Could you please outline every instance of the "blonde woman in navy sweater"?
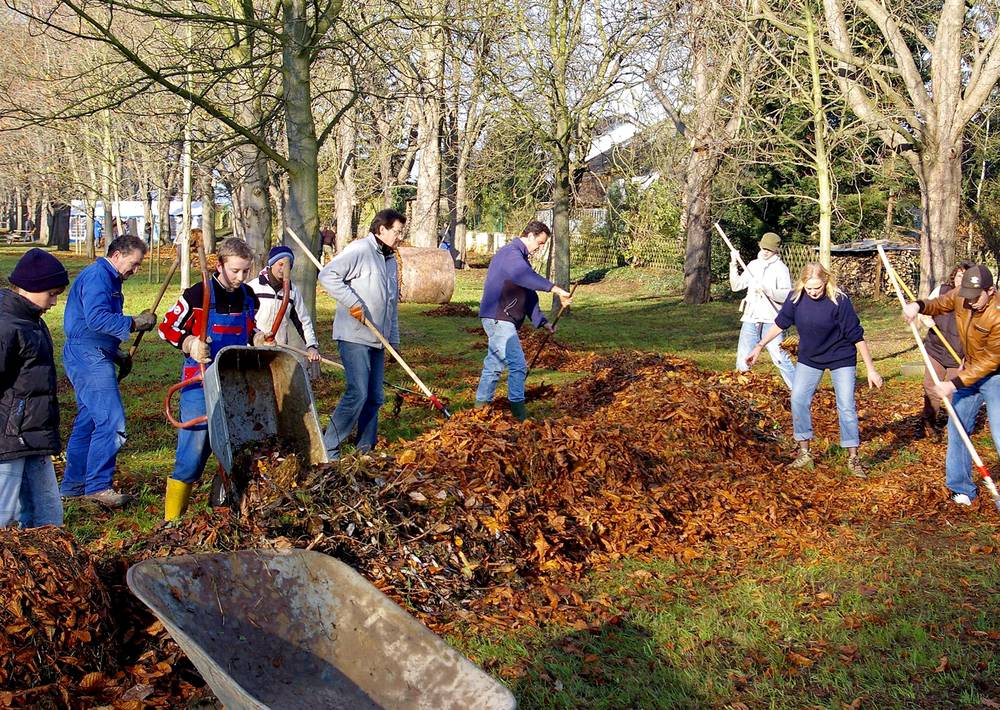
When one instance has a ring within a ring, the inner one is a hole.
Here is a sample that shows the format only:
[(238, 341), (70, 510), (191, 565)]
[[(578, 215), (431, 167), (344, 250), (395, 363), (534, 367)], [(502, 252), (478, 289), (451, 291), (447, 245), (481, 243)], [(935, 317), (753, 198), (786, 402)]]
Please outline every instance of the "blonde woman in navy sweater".
[(791, 468), (812, 468), (813, 462), (809, 449), (809, 442), (813, 437), (810, 407), (813, 397), (825, 370), (830, 370), (836, 396), (840, 433), (840, 445), (849, 452), (848, 469), (851, 474), (862, 478), (866, 475), (857, 455), (860, 438), (854, 395), (858, 352), (864, 361), (869, 387), (881, 388), (883, 380), (875, 368), (859, 319), (849, 298), (837, 288), (835, 278), (821, 264), (813, 262), (805, 265), (793, 290), (783, 304), (771, 328), (747, 358), (748, 366), (753, 365), (766, 345), (791, 325), (795, 325), (799, 335), (798, 357), (791, 394), (791, 403), (794, 439), (799, 443), (799, 453)]

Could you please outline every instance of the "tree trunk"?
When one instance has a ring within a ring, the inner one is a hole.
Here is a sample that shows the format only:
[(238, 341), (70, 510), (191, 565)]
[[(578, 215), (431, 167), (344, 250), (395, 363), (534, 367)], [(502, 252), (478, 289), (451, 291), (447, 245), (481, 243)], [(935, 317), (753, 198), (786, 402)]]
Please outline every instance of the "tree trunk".
[(96, 204), (91, 200), (87, 200), (86, 203), (87, 226), (85, 238), (86, 255), (91, 260), (95, 259), (95, 238), (96, 216)]
[(169, 207), (170, 205), (171, 193), (169, 185), (162, 185), (158, 191), (157, 198), (157, 238), (161, 246), (171, 242)]
[(464, 268), (466, 263), (467, 251), (466, 241), (467, 229), (467, 173), (468, 161), (464, 150), (459, 159), (456, 167), (455, 196), (453, 249), (456, 255), (457, 267)]
[[(336, 225), (335, 250), (339, 253), (354, 238), (353, 221), (354, 203), (356, 199), (355, 164), (355, 156), (357, 133), (353, 120), (353, 110), (342, 116), (336, 131), (336, 150), (338, 170), (334, 196)], [(349, 89), (351, 84), (348, 79), (346, 82)]]
[(153, 194), (153, 187), (151, 182), (147, 176), (143, 181), (143, 188), (141, 192), (143, 200), (144, 227), (142, 237), (146, 241), (149, 248), (150, 257), (151, 256), (154, 243), (153, 233), (154, 229), (154, 220), (152, 204), (154, 199)]
[(413, 208), (413, 217), (409, 232), (412, 245), (420, 247), (436, 247), (441, 185), (441, 130), (443, 91), (444, 51), (444, 34), (439, 26), (433, 25), (422, 34), (421, 59), (421, 85), (417, 105), (419, 128), (419, 158), (416, 197)]
[[(306, 0), (283, 0), (284, 27), (287, 38), (283, 49), (282, 76), (285, 104), (285, 125), (288, 147), (289, 168), (288, 175), (288, 203), (286, 207), (285, 222), (309, 248), (314, 257), (319, 253), (318, 166), (318, 144), (312, 111), (310, 50), (306, 35), (308, 31)], [(316, 285), (318, 272), (313, 262), (304, 255), (297, 243), (289, 238), (290, 246), (297, 255), (292, 277), (311, 315), (315, 314)]]
[(272, 223), (272, 213), (268, 191), (268, 167), (267, 162), (258, 149), (250, 145), (240, 145), (233, 150), (233, 158), (236, 168), (232, 192), (233, 202), (233, 234), (247, 241), (254, 253), (260, 255), (266, 254), (270, 243)]
[(923, 221), (926, 228), (922, 231), (920, 269), (920, 296), (927, 295), (936, 284), (944, 283), (953, 265), (956, 252), (956, 238), (960, 214), (962, 182), (961, 165), (961, 141), (954, 145), (942, 144), (928, 144), (920, 157), (919, 181), (921, 188)]
[(47, 190), (43, 190), (41, 198), (39, 202), (39, 214), (36, 220), (36, 225), (38, 240), (43, 246), (50, 246), (52, 212)]
[(696, 144), (689, 156), (685, 178), (686, 230), (687, 241), (684, 265), (684, 302), (690, 305), (706, 303), (710, 297), (711, 271), (711, 189), (713, 180), (719, 165), (719, 159), (709, 149)]
[(815, 151), (815, 169), (816, 173), (819, 210), (819, 261), (826, 268), (831, 270), (832, 222), (833, 205), (832, 176), (826, 143), (827, 119), (824, 104), (821, 75), (812, 14), (806, 5), (806, 15), (808, 36), (807, 41), (811, 83), (811, 96)]
[(210, 168), (206, 169), (199, 175), (198, 188), (198, 193), (202, 206), (202, 218), (201, 222), (202, 236), (206, 253), (214, 252), (216, 239), (216, 213), (214, 185)]
[[(559, 286), (568, 290), (570, 277), (570, 222), (569, 217), (571, 193), (570, 173), (571, 169), (567, 160), (559, 160), (556, 166), (553, 189), (553, 223), (552, 250), (554, 269), (554, 282)], [(557, 313), (559, 306), (559, 298), (553, 296), (553, 311)]]

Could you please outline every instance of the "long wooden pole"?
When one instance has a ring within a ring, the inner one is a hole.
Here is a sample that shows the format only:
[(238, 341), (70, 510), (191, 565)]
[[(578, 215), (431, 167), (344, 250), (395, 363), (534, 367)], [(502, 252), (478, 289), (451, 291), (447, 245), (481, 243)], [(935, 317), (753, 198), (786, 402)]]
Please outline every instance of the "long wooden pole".
[[(552, 323), (553, 330), (547, 331), (528, 365), (528, 371), (532, 369), (552, 335), (555, 327), (568, 307), (568, 304), (563, 303), (555, 318)], [(572, 284), (570, 292), (570, 299), (572, 299), (579, 282)]]
[[(179, 257), (176, 255), (165, 278), (161, 285), (151, 310), (155, 313), (161, 302), (170, 283), (180, 264)], [(133, 343), (128, 352), (129, 358), (134, 356), (145, 333), (145, 331), (137, 333)]]
[[(392, 356), (429, 400), (445, 417), (450, 418), (451, 414), (440, 399), (428, 388), (392, 346), (374, 324), (364, 318), (363, 322), (381, 343), (385, 349)], [(322, 270), (323, 267), (317, 258), (292, 229), (286, 225), (285, 230), (301, 248), (318, 270)]]
[[(942, 401), (954, 425), (973, 460), (975, 468), (980, 474), (998, 510), (1000, 510), (1000, 494), (990, 475), (957, 414), (949, 398), (943, 398)], [(935, 370), (914, 322), (910, 322), (909, 326), (929, 372), (935, 385), (940, 384), (940, 380)], [(877, 244), (878, 252), (884, 264), (902, 308), (905, 308), (906, 303), (902, 291), (882, 246)]]
[[(890, 276), (905, 292), (908, 298), (912, 301), (918, 300), (912, 291), (899, 277), (891, 263), (886, 260), (885, 263), (887, 272)], [(961, 363), (963, 358), (960, 357), (936, 325), (932, 323), (930, 328), (937, 336), (957, 363)]]

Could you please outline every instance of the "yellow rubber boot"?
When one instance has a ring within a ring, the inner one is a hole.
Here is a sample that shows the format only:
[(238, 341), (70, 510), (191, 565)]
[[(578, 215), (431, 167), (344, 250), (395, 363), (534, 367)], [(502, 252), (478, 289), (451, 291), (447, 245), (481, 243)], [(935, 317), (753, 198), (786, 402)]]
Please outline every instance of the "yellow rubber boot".
[(165, 498), (165, 513), (164, 520), (170, 521), (179, 517), (186, 511), (193, 487), (193, 484), (169, 478), (167, 484)]

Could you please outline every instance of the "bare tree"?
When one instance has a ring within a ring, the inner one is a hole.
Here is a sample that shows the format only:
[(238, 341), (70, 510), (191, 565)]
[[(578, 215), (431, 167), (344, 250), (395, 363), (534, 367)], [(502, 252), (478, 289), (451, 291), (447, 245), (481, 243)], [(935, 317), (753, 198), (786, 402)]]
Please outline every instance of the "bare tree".
[(681, 4), (675, 22), (667, 23), (668, 37), (663, 41), (655, 68), (648, 76), (649, 86), (672, 120), (678, 133), (687, 140), (690, 150), (684, 173), (683, 212), (682, 221), (686, 234), (684, 269), (684, 301), (690, 304), (704, 303), (709, 299), (711, 278), (711, 208), (712, 186), (726, 151), (742, 124), (742, 112), (753, 85), (751, 79), (755, 69), (751, 65), (748, 36), (741, 28), (746, 6), (742, 0), (692, 0)]
[(554, 281), (568, 289), (570, 274), (570, 214), (574, 180), (587, 153), (596, 122), (608, 113), (609, 105), (643, 79), (654, 19), (647, 6), (638, 0), (619, 0), (609, 3), (598, 0), (515, 0), (510, 11), (493, 20), (497, 39), (491, 86), (519, 123), (542, 145), (552, 171)]
[[(855, 114), (872, 127), (887, 146), (901, 154), (911, 166), (920, 186), (922, 209), (920, 293), (927, 293), (933, 284), (944, 281), (955, 259), (956, 233), (961, 208), (963, 139), (969, 122), (979, 113), (1000, 76), (1000, 35), (997, 31), (1000, 10), (994, 2), (971, 0), (950, 0), (929, 4), (915, 4), (894, 0), (822, 0), (828, 36), (821, 48), (839, 63), (838, 84)], [(794, 35), (796, 28), (783, 24), (784, 4), (772, 6), (761, 0), (761, 9), (774, 24)]]

